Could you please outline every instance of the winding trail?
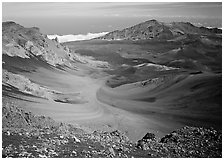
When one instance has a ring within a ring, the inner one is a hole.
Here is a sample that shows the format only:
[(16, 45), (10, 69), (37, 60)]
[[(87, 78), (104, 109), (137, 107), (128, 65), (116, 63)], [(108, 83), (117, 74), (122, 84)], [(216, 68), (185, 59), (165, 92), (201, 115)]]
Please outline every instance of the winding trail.
[[(36, 103), (24, 101), (24, 107), (35, 114), (48, 116), (58, 121), (69, 123), (85, 128), (85, 130), (91, 132), (95, 130), (102, 130), (109, 131), (117, 129), (126, 133), (131, 140), (135, 141), (143, 137), (148, 132), (153, 132), (159, 137), (171, 132), (175, 129), (182, 127), (189, 124), (196, 124), (201, 125), (205, 123), (209, 125), (215, 121), (220, 120), (220, 115), (216, 113), (204, 122), (205, 118), (210, 115), (209, 108), (207, 108), (208, 112), (203, 112), (203, 110), (199, 112), (193, 107), (199, 107), (198, 111), (201, 110), (200, 106), (196, 106), (192, 102), (193, 108), (185, 108), (183, 104), (185, 104), (184, 100), (174, 104), (173, 99), (190, 94), (189, 90), (195, 82), (199, 83), (203, 79), (210, 79), (210, 76), (194, 77), (189, 77), (176, 84), (171, 84), (167, 88), (162, 88), (155, 92), (150, 93), (150, 85), (144, 88), (135, 83), (135, 84), (122, 85), (124, 86), (113, 89), (104, 85), (108, 77), (103, 76), (94, 78), (85, 75), (81, 76), (63, 72), (54, 72), (40, 68), (35, 74), (26, 74), (30, 79), (38, 83), (51, 89), (59, 91), (63, 93), (78, 93), (85, 103), (79, 103), (75, 104), (63, 103), (36, 98), (30, 98)], [(153, 102), (142, 100), (137, 100), (140, 98), (149, 98), (151, 97), (156, 97), (155, 102)], [(216, 107), (218, 112), (220, 110), (219, 106), (213, 106), (210, 107)]]

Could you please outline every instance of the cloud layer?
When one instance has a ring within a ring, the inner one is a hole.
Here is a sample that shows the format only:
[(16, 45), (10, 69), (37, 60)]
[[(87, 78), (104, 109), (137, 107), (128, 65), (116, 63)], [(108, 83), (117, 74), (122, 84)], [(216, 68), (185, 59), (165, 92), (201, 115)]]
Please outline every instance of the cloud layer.
[(48, 35), (46, 36), (50, 39), (55, 39), (57, 37), (59, 41), (59, 43), (61, 43), (73, 41), (89, 40), (95, 38), (102, 36), (103, 36), (109, 32), (102, 32), (100, 33), (89, 33), (85, 35), (84, 34), (72, 35), (73, 34), (67, 35)]

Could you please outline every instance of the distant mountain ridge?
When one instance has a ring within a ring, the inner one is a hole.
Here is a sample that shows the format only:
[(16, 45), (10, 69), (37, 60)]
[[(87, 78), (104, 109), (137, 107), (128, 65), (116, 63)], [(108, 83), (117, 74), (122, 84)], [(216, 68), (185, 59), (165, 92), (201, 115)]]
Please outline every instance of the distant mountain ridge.
[(211, 28), (211, 29), (204, 27), (197, 27), (192, 24), (188, 22), (180, 22), (164, 23), (153, 19), (153, 20), (146, 21), (130, 27), (126, 28), (122, 30), (117, 30), (110, 32), (107, 34), (103, 36), (97, 38), (95, 39), (115, 40), (123, 40), (125, 39), (130, 40), (151, 39), (170, 39), (181, 36), (181, 35), (192, 34), (200, 34), (202, 35), (219, 34), (223, 31), (217, 28)]

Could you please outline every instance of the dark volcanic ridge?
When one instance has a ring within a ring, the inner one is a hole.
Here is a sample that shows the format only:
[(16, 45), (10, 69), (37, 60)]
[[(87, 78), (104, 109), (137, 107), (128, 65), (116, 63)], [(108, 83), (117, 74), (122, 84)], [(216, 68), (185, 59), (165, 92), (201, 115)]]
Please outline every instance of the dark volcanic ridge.
[(110, 32), (103, 36), (95, 39), (114, 40), (131, 40), (152, 39), (158, 39), (162, 40), (167, 39), (171, 39), (175, 38), (189, 34), (199, 34), (204, 35), (221, 34), (222, 32), (223, 31), (217, 28), (211, 28), (211, 29), (204, 27), (197, 27), (192, 24), (188, 22), (178, 22), (166, 23), (160, 22), (156, 20), (150, 20), (145, 22), (126, 28), (122, 30), (118, 30), (111, 32)]

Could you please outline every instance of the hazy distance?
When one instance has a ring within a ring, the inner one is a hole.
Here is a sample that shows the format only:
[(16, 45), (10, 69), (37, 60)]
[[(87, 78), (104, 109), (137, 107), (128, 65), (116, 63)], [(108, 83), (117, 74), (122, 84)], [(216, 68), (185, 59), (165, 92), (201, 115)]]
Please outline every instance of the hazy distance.
[(198, 3), (189, 2), (187, 3), (162, 3), (164, 2), (156, 3), (148, 3), (144, 2), (138, 3), (77, 3), (46, 3), (42, 2), (32, 3), (23, 2), (15, 3), (3, 2), (3, 21), (14, 21), (26, 27), (30, 27), (35, 26), (40, 28), (42, 33), (49, 34), (81, 34), (111, 31), (131, 26), (147, 20), (154, 19), (164, 22), (181, 21), (187, 21), (199, 26), (216, 27), (220, 28), (222, 21), (222, 3)]

